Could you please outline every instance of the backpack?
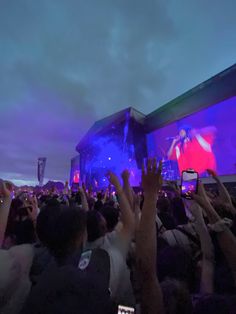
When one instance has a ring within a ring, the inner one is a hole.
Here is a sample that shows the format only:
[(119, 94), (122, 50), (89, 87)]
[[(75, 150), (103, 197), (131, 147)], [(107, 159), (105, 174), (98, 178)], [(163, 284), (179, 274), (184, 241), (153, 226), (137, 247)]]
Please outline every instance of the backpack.
[(107, 288), (109, 291), (110, 279), (110, 258), (108, 252), (103, 249), (99, 248), (96, 249), (84, 251), (81, 255), (78, 265), (78, 269), (82, 272), (89, 274), (101, 282), (102, 282), (103, 286)]
[(108, 253), (102, 249), (87, 250), (81, 254), (75, 254), (72, 260), (64, 265), (59, 265), (53, 262), (43, 273), (38, 282), (33, 288), (23, 309), (21, 314), (75, 314), (79, 313), (88, 314), (110, 313), (113, 309), (113, 305), (110, 298), (109, 284), (110, 278), (110, 259)]

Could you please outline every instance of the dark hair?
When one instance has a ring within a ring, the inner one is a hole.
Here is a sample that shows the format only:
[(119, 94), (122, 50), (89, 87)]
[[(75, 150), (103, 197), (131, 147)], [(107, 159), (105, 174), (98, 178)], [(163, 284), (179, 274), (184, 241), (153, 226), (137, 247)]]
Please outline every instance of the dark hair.
[(103, 199), (103, 195), (100, 191), (98, 194), (97, 192), (97, 198), (98, 200), (102, 200)]
[(70, 207), (59, 205), (48, 205), (42, 209), (37, 219), (37, 233), (40, 240), (51, 252), (56, 258), (65, 257), (75, 248), (75, 243), (77, 239), (83, 235), (86, 229), (86, 213), (76, 207)]
[(183, 225), (188, 223), (188, 219), (186, 215), (185, 208), (183, 202), (183, 201), (180, 197), (176, 197), (172, 199), (172, 207), (173, 215), (175, 219), (175, 221), (177, 225)]
[[(183, 130), (186, 132), (186, 136), (191, 142), (192, 140), (191, 132), (192, 128), (190, 125), (189, 125), (182, 125), (178, 128), (179, 132), (182, 130)], [(185, 139), (184, 138), (180, 140), (180, 147), (181, 151), (184, 151), (184, 141)]]
[(29, 218), (28, 216), (28, 212), (26, 207), (23, 207), (23, 201), (18, 198), (16, 198), (12, 200), (12, 201), (9, 214), (8, 219), (5, 235), (6, 237), (10, 237), (15, 245), (18, 245), (28, 243), (34, 243), (36, 240), (35, 231), (33, 223)]
[(18, 215), (18, 212), (19, 208), (23, 206), (23, 202), (18, 198), (16, 198), (12, 200), (8, 217), (8, 220), (6, 229), (5, 236), (9, 236), (13, 234), (15, 230), (14, 231), (15, 226), (15, 222)]
[(171, 210), (170, 204), (170, 200), (168, 198), (164, 197), (160, 197), (157, 201), (156, 205), (157, 209), (161, 212), (170, 212)]
[(160, 212), (158, 215), (164, 227), (168, 230), (174, 229), (176, 226), (174, 218), (172, 212), (171, 204), (169, 199), (165, 197), (162, 197), (158, 199), (156, 204), (157, 208)]
[(106, 206), (102, 208), (101, 213), (105, 219), (107, 224), (107, 228), (108, 232), (112, 232), (116, 226), (118, 222), (119, 218), (119, 210), (116, 208), (110, 206)]
[(101, 211), (103, 207), (103, 202), (101, 200), (97, 200), (94, 205), (94, 209), (97, 211)]
[(157, 271), (159, 280), (162, 281), (168, 277), (169, 278), (175, 279), (179, 281), (184, 282), (188, 285), (189, 288), (193, 289), (194, 277), (194, 271), (195, 267), (191, 257), (183, 248), (177, 246), (173, 247), (169, 246), (161, 250), (158, 255), (157, 262)]
[(216, 295), (212, 294), (214, 295), (209, 295), (202, 298), (197, 302), (194, 308), (194, 314), (213, 314), (217, 313), (218, 314), (230, 314), (230, 309), (226, 299), (222, 296)]
[(191, 296), (185, 285), (182, 283), (176, 280), (172, 279), (167, 279), (161, 283), (161, 286), (163, 294), (163, 298), (165, 309), (165, 313), (168, 314), (191, 314), (192, 312), (192, 307)]
[(29, 243), (33, 243), (36, 242), (36, 237), (35, 232), (34, 225), (31, 219), (27, 218), (27, 219), (21, 221), (17, 221), (15, 224), (14, 228), (15, 240), (16, 241), (15, 244), (17, 245)]
[(87, 215), (87, 228), (88, 242), (92, 242), (96, 240), (105, 234), (106, 230), (105, 228), (104, 230), (104, 226), (101, 221), (105, 219), (103, 217), (98, 211), (94, 210), (93, 211), (89, 211)]
[(184, 125), (180, 125), (178, 128), (179, 133), (182, 129), (183, 130), (186, 132), (187, 136), (189, 136), (192, 129), (192, 126), (187, 124), (182, 124)]

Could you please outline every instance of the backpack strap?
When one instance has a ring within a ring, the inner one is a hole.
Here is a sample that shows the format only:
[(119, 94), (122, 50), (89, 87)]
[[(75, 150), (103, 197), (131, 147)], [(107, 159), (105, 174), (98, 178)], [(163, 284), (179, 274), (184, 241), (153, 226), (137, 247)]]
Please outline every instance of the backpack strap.
[(190, 240), (199, 247), (201, 247), (201, 245), (199, 239), (197, 238), (193, 235), (184, 229), (180, 227), (178, 227), (174, 229), (181, 231), (179, 232), (181, 232), (185, 235), (186, 235), (189, 240)]
[(98, 248), (98, 249), (89, 250), (85, 251), (82, 253), (78, 264), (78, 268), (82, 271), (87, 273), (91, 276), (92, 276), (104, 284), (104, 286), (108, 288), (109, 290), (110, 280), (110, 258), (108, 252), (103, 249)]

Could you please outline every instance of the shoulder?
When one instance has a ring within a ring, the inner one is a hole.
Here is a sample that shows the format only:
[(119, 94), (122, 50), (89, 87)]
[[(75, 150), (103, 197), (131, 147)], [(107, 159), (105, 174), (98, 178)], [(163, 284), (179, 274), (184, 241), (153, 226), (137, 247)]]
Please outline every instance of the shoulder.
[(0, 272), (0, 288), (2, 292), (5, 290), (5, 287), (8, 287), (10, 283), (14, 283), (18, 278), (19, 276), (20, 266), (19, 264), (12, 254), (10, 254), (9, 250), (0, 250), (0, 261), (1, 265)]
[[(68, 265), (61, 267), (54, 265), (53, 267), (49, 267), (45, 273), (41, 277), (37, 285), (32, 290), (24, 309), (23, 313), (31, 313), (37, 309), (37, 313), (58, 313), (58, 309), (62, 309), (66, 312), (77, 313), (86, 309), (87, 308), (89, 313), (96, 313), (96, 306), (98, 311), (98, 312), (104, 302), (105, 306), (109, 305), (109, 296), (108, 292), (97, 278), (94, 278), (94, 274), (85, 272), (72, 265)], [(65, 304), (69, 307), (65, 310)], [(68, 304), (68, 299), (71, 302)]]
[(115, 231), (110, 232), (105, 235), (105, 241), (107, 241), (111, 243), (115, 242), (115, 240), (116, 242), (118, 238), (119, 240), (119, 233), (116, 229)]
[(126, 258), (128, 253), (131, 242), (131, 238), (125, 234), (122, 230), (118, 230), (120, 231), (113, 231), (112, 233), (108, 234), (108, 237), (107, 237), (110, 248), (114, 251), (118, 251), (124, 259)]

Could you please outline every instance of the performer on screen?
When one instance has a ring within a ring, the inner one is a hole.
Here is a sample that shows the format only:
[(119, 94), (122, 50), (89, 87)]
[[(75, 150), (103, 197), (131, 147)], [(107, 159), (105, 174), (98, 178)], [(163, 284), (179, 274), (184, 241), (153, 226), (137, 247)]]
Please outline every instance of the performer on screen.
[(193, 129), (189, 126), (183, 126), (179, 128), (179, 135), (174, 138), (170, 148), (168, 152), (168, 158), (171, 160), (175, 160), (177, 161), (180, 173), (184, 170), (191, 168), (198, 172), (200, 175), (205, 173), (206, 169), (211, 169), (216, 170), (216, 162), (214, 154), (212, 147), (215, 137), (216, 129), (215, 127), (207, 127), (199, 130)]
[(74, 183), (78, 184), (80, 180), (80, 173), (77, 169), (74, 173), (73, 179), (73, 183)]

